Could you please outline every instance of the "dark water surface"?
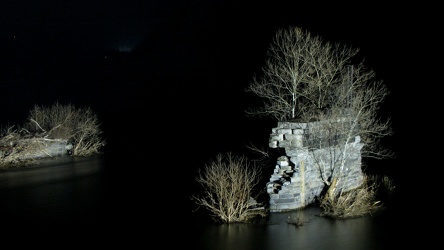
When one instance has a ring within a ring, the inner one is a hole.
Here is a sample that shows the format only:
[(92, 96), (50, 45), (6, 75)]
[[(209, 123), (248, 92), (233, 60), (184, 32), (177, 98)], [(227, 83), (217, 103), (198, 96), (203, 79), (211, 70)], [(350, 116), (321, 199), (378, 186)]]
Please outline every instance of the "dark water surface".
[[(187, 203), (190, 188), (176, 178), (169, 181), (164, 171), (160, 171), (160, 165), (152, 165), (149, 170), (139, 171), (145, 164), (117, 161), (100, 156), (86, 158), (64, 158), (43, 160), (38, 166), (0, 171), (0, 201), (1, 223), (4, 239), (20, 238), (25, 239), (29, 236), (36, 236), (40, 239), (62, 239), (71, 244), (96, 243), (102, 246), (137, 246), (144, 244), (143, 248), (153, 244), (168, 248), (174, 245), (189, 249), (375, 249), (392, 249), (407, 240), (415, 240), (409, 237), (415, 234), (414, 230), (403, 215), (401, 206), (394, 204), (381, 214), (371, 217), (343, 220), (330, 220), (319, 216), (320, 210), (316, 208), (309, 208), (299, 211), (280, 213), (272, 213), (269, 217), (251, 224), (233, 224), (229, 225), (212, 223), (203, 213), (193, 213)], [(287, 223), (287, 217), (300, 217), (306, 222), (300, 227)], [(20, 244), (27, 241), (16, 241)], [(125, 171), (117, 169), (125, 167)]]

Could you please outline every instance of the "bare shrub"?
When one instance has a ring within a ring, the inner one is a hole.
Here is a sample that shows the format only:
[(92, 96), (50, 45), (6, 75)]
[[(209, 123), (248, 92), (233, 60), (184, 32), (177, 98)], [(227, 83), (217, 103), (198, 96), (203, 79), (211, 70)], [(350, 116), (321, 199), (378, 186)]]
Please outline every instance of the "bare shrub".
[(36, 162), (32, 159), (28, 159), (24, 161), (23, 159), (29, 152), (33, 152), (44, 149), (42, 144), (37, 141), (33, 141), (30, 143), (25, 144), (19, 143), (23, 139), (22, 131), (15, 128), (17, 126), (9, 126), (7, 129), (5, 126), (2, 130), (0, 138), (0, 168), (5, 168), (28, 165)]
[(195, 204), (203, 207), (207, 209), (214, 220), (226, 223), (241, 222), (246, 222), (257, 216), (266, 216), (268, 212), (262, 208), (252, 208), (251, 200), (253, 196), (254, 189), (260, 181), (261, 171), (259, 167), (252, 166), (244, 156), (233, 156), (230, 152), (224, 155), (218, 154), (215, 161), (212, 161), (203, 168), (198, 170), (198, 175), (195, 180), (202, 186), (202, 193), (191, 197)]
[(31, 110), (28, 116), (28, 123), (25, 125), (28, 130), (45, 135), (47, 138), (70, 139), (73, 135), (75, 133), (73, 124), (78, 115), (76, 115), (77, 110), (72, 104), (66, 105), (61, 105), (57, 102), (56, 104), (50, 107), (47, 107), (35, 105), (33, 110)]
[(396, 187), (395, 186), (393, 182), (393, 180), (386, 176), (383, 176), (381, 180), (381, 184), (383, 189), (389, 194), (394, 192)]
[(364, 182), (360, 187), (346, 192), (335, 195), (331, 188), (321, 200), (320, 207), (323, 209), (322, 216), (340, 219), (359, 217), (366, 215), (370, 215), (384, 208), (383, 203), (376, 198), (380, 188), (384, 188), (388, 190), (393, 190), (394, 186), (388, 177), (379, 178), (379, 177), (371, 175), (364, 175)]
[(101, 137), (102, 133), (97, 116), (90, 108), (77, 108), (72, 105), (61, 105), (58, 103), (50, 107), (36, 106), (30, 111), (27, 122), (21, 127), (16, 126), (0, 127), (0, 167), (3, 168), (26, 165), (35, 162), (34, 158), (46, 155), (51, 156), (46, 150), (53, 143), (60, 143), (68, 145), (67, 149), (72, 145), (71, 155), (78, 156), (88, 156), (100, 153), (100, 149), (105, 145), (105, 140)]
[(50, 139), (59, 139), (66, 140), (73, 144), (72, 155), (77, 156), (87, 156), (99, 153), (100, 149), (105, 145), (105, 140), (101, 137), (102, 133), (97, 115), (89, 108), (77, 108), (71, 104), (63, 105), (57, 103), (51, 107), (35, 106), (28, 116), (28, 123), (25, 125), (27, 129), (43, 137)]

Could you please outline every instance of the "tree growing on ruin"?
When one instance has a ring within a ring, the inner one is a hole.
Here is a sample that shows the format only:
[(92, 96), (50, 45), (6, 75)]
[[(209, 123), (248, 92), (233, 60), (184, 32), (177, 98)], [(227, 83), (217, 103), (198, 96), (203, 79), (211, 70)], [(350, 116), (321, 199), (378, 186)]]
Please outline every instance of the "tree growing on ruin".
[[(263, 73), (259, 78), (255, 77), (246, 90), (260, 97), (263, 101), (263, 107), (246, 110), (248, 116), (258, 116), (275, 119), (279, 121), (291, 121), (306, 122), (319, 121), (316, 126), (310, 127), (313, 137), (304, 139), (311, 141), (315, 148), (316, 144), (332, 148), (330, 165), (333, 169), (330, 176), (325, 176), (324, 181), (329, 190), (326, 194), (340, 193), (340, 185), (346, 180), (334, 178), (343, 173), (346, 167), (346, 161), (348, 154), (348, 144), (359, 140), (363, 146), (361, 152), (362, 157), (381, 159), (390, 158), (394, 154), (381, 146), (381, 139), (392, 134), (390, 119), (383, 121), (378, 114), (379, 109), (389, 92), (383, 82), (376, 79), (376, 73), (365, 65), (364, 60), (358, 61), (356, 59), (359, 49), (354, 48), (337, 43), (333, 44), (298, 27), (290, 27), (286, 29), (279, 29), (273, 39), (268, 51), (268, 56), (263, 69)], [(319, 163), (319, 169), (322, 173), (322, 164)]]
[(247, 110), (247, 115), (256, 115), (273, 118), (279, 121), (287, 121), (301, 117), (305, 111), (320, 110), (326, 109), (331, 98), (331, 92), (336, 86), (341, 85), (342, 81), (341, 77), (347, 65), (359, 50), (347, 47), (340, 44), (332, 44), (324, 41), (318, 36), (312, 36), (309, 32), (297, 27), (291, 27), (287, 29), (279, 29), (276, 33), (270, 46), (267, 53), (267, 58), (263, 69), (263, 73), (260, 78), (253, 77), (253, 80), (246, 90), (262, 98), (265, 106), (254, 109)]

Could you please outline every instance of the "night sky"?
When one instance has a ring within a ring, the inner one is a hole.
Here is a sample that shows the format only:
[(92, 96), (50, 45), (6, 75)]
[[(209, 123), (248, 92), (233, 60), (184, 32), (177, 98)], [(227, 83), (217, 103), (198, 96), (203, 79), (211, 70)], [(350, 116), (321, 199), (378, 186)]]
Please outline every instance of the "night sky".
[[(381, 109), (382, 115), (392, 117), (395, 135), (388, 141), (399, 156), (404, 156), (399, 142), (408, 130), (401, 125), (409, 114), (410, 100), (413, 90), (408, 87), (419, 79), (416, 63), (422, 51), (416, 49), (422, 40), (418, 34), (419, 30), (427, 37), (428, 20), (417, 15), (428, 16), (423, 7), (380, 4), (327, 4), (292, 1), (183, 1), (173, 0), (155, 1), (83, 0), (71, 1), (1, 1), (0, 6), (0, 120), (2, 125), (25, 122), (29, 111), (36, 105), (51, 105), (56, 102), (73, 104), (79, 107), (89, 106), (97, 112), (111, 143), (119, 144), (130, 138), (138, 138), (148, 145), (165, 149), (172, 145), (175, 151), (181, 145), (197, 153), (207, 150), (209, 154), (238, 147), (247, 141), (254, 140), (267, 144), (268, 136), (276, 122), (246, 119), (244, 109), (256, 101), (243, 91), (255, 74), (260, 74), (265, 61), (266, 51), (277, 29), (292, 26), (299, 26), (331, 42), (337, 42), (360, 48), (360, 54), (392, 91)], [(192, 135), (184, 138), (177, 135), (188, 129)]]

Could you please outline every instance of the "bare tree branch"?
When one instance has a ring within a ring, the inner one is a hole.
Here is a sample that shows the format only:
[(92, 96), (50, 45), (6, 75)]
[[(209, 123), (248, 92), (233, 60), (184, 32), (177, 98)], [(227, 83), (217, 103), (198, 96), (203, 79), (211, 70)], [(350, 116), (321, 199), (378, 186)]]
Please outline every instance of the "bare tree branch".
[(217, 220), (228, 223), (237, 222), (245, 222), (259, 215), (264, 217), (267, 213), (267, 210), (257, 209), (251, 209), (251, 205), (250, 198), (253, 197), (254, 190), (260, 180), (261, 174), (260, 168), (251, 166), (246, 158), (242, 156), (233, 156), (230, 152), (225, 155), (218, 154), (216, 160), (205, 166), (204, 170), (199, 170), (196, 180), (201, 186), (203, 190), (201, 194), (196, 194), (191, 197), (199, 207), (204, 207), (208, 210), (215, 220)]
[[(247, 115), (268, 117), (282, 121), (290, 121), (297, 120), (311, 124), (309, 139), (313, 147), (330, 149), (330, 162), (325, 165), (321, 156), (315, 156), (317, 166), (328, 189), (332, 195), (345, 180), (340, 178), (343, 174), (346, 167), (346, 161), (351, 154), (349, 145), (357, 140), (362, 144), (361, 156), (380, 159), (389, 158), (395, 156), (390, 150), (382, 148), (380, 142), (382, 138), (392, 135), (390, 120), (382, 121), (378, 115), (378, 109), (389, 93), (382, 81), (377, 81), (375, 72), (366, 67), (363, 60), (356, 63), (354, 59), (359, 49), (323, 41), (319, 36), (313, 36), (299, 27), (291, 27), (277, 31), (268, 51), (268, 56), (260, 78), (254, 77), (246, 91), (254, 94), (263, 99), (263, 106), (255, 109), (246, 110)], [(325, 171), (326, 166), (332, 167), (331, 171)], [(314, 155), (316, 150), (311, 151)], [(318, 123), (309, 123), (313, 121)]]

